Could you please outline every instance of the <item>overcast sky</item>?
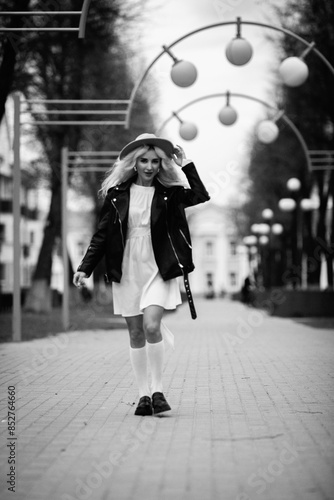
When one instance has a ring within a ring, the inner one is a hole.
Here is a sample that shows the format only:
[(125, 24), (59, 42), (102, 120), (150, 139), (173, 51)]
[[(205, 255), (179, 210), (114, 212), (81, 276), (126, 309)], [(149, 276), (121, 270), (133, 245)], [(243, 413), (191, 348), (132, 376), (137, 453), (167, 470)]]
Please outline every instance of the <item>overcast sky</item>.
[[(227, 61), (225, 54), (226, 45), (235, 35), (236, 29), (235, 25), (208, 29), (177, 44), (172, 50), (176, 57), (193, 62), (198, 70), (198, 79), (190, 88), (177, 88), (170, 79), (171, 58), (164, 54), (149, 73), (155, 79), (159, 88), (160, 98), (154, 109), (159, 115), (159, 125), (180, 107), (197, 98), (202, 96), (229, 91), (259, 98), (275, 106), (275, 91), (274, 86), (279, 58), (278, 48), (273, 42), (268, 40), (268, 35), (277, 36), (275, 31), (260, 27), (242, 26), (242, 34), (252, 44), (254, 52), (251, 60), (247, 65), (239, 67), (234, 66)], [(246, 173), (250, 140), (254, 127), (259, 120), (268, 116), (265, 107), (246, 99), (232, 97), (230, 103), (238, 111), (238, 121), (231, 127), (222, 126), (218, 120), (218, 112), (225, 104), (225, 98), (207, 99), (184, 110), (180, 115), (183, 120), (196, 123), (199, 130), (197, 138), (192, 141), (183, 141), (178, 134), (179, 124), (175, 117), (160, 134), (185, 148), (188, 157), (193, 159), (215, 202), (220, 203), (231, 203), (240, 196), (240, 183), (247, 178)], [(238, 15), (244, 20), (260, 22), (275, 25), (279, 25), (272, 8), (266, 2), (259, 0), (170, 0), (166, 2), (159, 0), (148, 0), (144, 25), (140, 37), (142, 52), (147, 67), (160, 52), (163, 44), (169, 45), (180, 37), (203, 26), (221, 22), (235, 20)], [(144, 70), (141, 66), (138, 75)]]

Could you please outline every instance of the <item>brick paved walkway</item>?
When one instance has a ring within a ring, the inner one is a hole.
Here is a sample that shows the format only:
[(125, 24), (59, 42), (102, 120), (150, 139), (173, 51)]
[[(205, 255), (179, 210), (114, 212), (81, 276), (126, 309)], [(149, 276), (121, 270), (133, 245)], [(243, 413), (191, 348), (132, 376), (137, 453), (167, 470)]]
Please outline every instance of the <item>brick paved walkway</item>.
[[(286, 319), (268, 317), (258, 310), (249, 309), (238, 303), (218, 299), (213, 301), (196, 300), (199, 319), (192, 321), (186, 303), (176, 313), (166, 316), (166, 323), (176, 335), (176, 350), (166, 352), (165, 392), (173, 409), (170, 416), (162, 418), (133, 416), (136, 391), (128, 358), (128, 335), (126, 330), (74, 332), (18, 344), (4, 344), (1, 348), (1, 499), (54, 500), (128, 500), (132, 499), (163, 500), (326, 500), (334, 498), (333, 463), (333, 360), (334, 331), (320, 321), (311, 325)], [(16, 493), (7, 492), (8, 457), (10, 453), (7, 425), (6, 391), (8, 386), (16, 386), (17, 440), (12, 442), (17, 458)]]

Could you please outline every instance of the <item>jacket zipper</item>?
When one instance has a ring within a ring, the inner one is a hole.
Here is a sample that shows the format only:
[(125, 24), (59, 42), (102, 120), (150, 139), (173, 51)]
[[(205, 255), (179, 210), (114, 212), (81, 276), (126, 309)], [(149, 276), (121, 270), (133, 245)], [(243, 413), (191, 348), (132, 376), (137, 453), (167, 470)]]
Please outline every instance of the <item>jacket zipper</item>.
[(181, 229), (179, 229), (179, 231), (186, 243), (191, 250), (192, 248), (192, 246), (188, 241), (186, 237)]
[[(167, 216), (166, 217), (166, 225), (168, 237), (173, 251), (176, 258), (178, 264), (181, 269), (182, 273), (184, 273), (183, 268), (184, 266), (181, 264), (176, 251), (174, 245), (172, 241), (171, 234), (170, 236), (169, 230)], [(166, 213), (167, 211), (167, 200), (165, 200), (166, 202)]]
[(122, 225), (119, 213), (117, 208), (113, 201), (112, 199), (111, 202), (113, 206), (115, 209), (116, 213), (114, 223), (118, 215), (118, 219), (120, 227), (121, 237), (122, 239), (123, 251), (125, 246), (124, 243), (124, 238), (122, 229)]

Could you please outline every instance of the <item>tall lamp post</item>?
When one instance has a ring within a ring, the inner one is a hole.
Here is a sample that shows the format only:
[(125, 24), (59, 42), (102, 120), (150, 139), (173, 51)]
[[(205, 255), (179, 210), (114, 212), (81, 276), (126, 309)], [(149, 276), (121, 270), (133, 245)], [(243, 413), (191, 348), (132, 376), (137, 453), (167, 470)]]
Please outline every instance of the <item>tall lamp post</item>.
[[(264, 223), (254, 224), (250, 227), (252, 232), (257, 235), (259, 258), (259, 272), (265, 288), (270, 288), (276, 280), (273, 280), (273, 264), (272, 255), (273, 257), (272, 235), (280, 236), (283, 232), (283, 226), (279, 223), (272, 223), (273, 214), (271, 209), (264, 209), (265, 214), (271, 223)], [(275, 258), (275, 264), (278, 259)], [(267, 253), (267, 260), (265, 257)], [(267, 252), (265, 251), (267, 246)]]
[(295, 288), (297, 284), (300, 288), (302, 281), (302, 271), (301, 269), (303, 245), (303, 233), (300, 200), (301, 181), (294, 177), (287, 180), (286, 186), (291, 196), (291, 197), (286, 200), (292, 200), (289, 202), (284, 201), (284, 199), (280, 201), (279, 207), (284, 211), (293, 212), (292, 228), (291, 235), (292, 257), (293, 275), (293, 287)]
[(248, 254), (249, 276), (255, 278), (257, 271), (258, 264), (256, 260), (256, 266), (253, 265), (253, 255), (258, 253), (257, 252), (257, 237), (254, 235), (248, 235), (243, 238), (243, 242), (245, 246), (246, 246), (248, 250)]
[(270, 226), (265, 223), (261, 223), (257, 224), (252, 224), (251, 229), (252, 233), (253, 233), (257, 236), (258, 248), (258, 271), (259, 269), (258, 276), (261, 281), (260, 285), (265, 286), (266, 282), (266, 274), (265, 265), (264, 252), (264, 248), (268, 243), (269, 240), (268, 235), (270, 231)]
[(267, 258), (264, 259), (264, 263), (266, 268), (265, 276), (266, 276), (265, 288), (271, 288), (272, 281), (271, 277), (272, 273), (272, 256), (271, 258), (272, 250), (272, 240), (271, 233), (272, 221), (274, 214), (274, 212), (269, 208), (267, 208), (262, 211), (262, 216), (265, 220), (269, 227), (268, 235)]
[(272, 261), (274, 262), (273, 267), (273, 284), (280, 286), (282, 283), (283, 265), (284, 259), (283, 261), (282, 240), (283, 239), (279, 238), (283, 233), (284, 229), (282, 224), (278, 223), (273, 223), (271, 227), (271, 233), (277, 238), (275, 239), (280, 241), (272, 247)]
[(303, 227), (303, 211), (308, 211), (314, 209), (314, 204), (312, 200), (308, 198), (302, 198), (300, 193), (301, 187), (301, 183), (299, 179), (295, 178), (290, 178), (287, 182), (286, 187), (290, 192), (292, 197), (280, 199), (278, 204), (280, 209), (285, 212), (294, 212), (291, 237), (292, 257), (288, 266), (291, 270), (293, 279), (292, 283), (294, 288), (298, 285), (300, 287), (307, 288), (307, 263), (303, 252), (304, 248)]

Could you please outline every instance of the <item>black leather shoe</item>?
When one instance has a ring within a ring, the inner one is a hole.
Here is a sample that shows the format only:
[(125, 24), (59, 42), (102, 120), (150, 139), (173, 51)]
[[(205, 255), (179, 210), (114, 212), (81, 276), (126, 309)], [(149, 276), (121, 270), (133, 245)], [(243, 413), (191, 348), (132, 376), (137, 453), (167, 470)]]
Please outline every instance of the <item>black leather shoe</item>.
[(144, 396), (140, 398), (138, 405), (135, 411), (135, 415), (142, 416), (146, 416), (151, 415), (153, 414), (152, 405), (150, 397), (146, 396)]
[(155, 392), (152, 396), (152, 404), (154, 412), (154, 415), (165, 412), (171, 410), (171, 408), (167, 402), (163, 393), (159, 392)]

